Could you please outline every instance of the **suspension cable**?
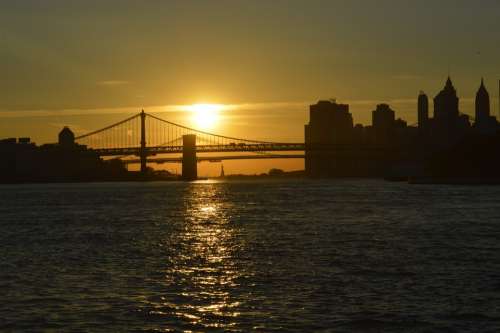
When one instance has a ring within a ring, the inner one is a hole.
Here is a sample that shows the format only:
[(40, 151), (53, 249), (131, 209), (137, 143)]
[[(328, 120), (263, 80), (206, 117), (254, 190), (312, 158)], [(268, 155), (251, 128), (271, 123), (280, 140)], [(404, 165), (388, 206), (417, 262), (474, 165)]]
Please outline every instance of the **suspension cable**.
[(203, 131), (198, 130), (185, 126), (168, 121), (152, 115), (148, 113), (146, 113), (146, 115), (155, 119), (162, 122), (187, 130), (202, 134), (229, 140), (241, 141), (254, 143), (269, 144), (281, 144), (277, 142), (262, 141), (256, 140), (250, 140), (239, 138), (232, 137), (221, 135), (219, 135)]
[(103, 128), (86, 134), (76, 137), (75, 136), (75, 140), (79, 140), (102, 132), (106, 130), (110, 129), (116, 126), (118, 126), (135, 118), (140, 116), (140, 114), (136, 114), (136, 115), (130, 117), (117, 123), (113, 124)]

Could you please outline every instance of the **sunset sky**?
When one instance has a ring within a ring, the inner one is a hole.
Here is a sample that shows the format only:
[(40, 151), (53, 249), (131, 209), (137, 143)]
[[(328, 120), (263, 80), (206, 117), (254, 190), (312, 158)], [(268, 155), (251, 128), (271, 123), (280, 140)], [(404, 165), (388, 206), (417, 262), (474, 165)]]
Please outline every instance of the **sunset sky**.
[[(212, 132), (269, 140), (303, 141), (303, 124), (308, 121), (308, 105), (319, 99), (334, 98), (350, 104), (355, 122), (369, 124), (371, 112), (377, 103), (388, 102), (410, 125), (416, 121), (416, 97), (421, 89), (433, 97), (443, 85), (449, 71), (461, 98), (461, 112), (473, 113), (473, 98), (483, 75), (492, 99), (493, 114), (498, 115), (498, 80), (500, 76), (500, 2), (496, 0), (465, 1), (459, 0), (421, 1), (311, 0), (237, 1), (198, 0), (132, 1), (18, 0), (0, 2), (0, 137), (29, 136), (38, 143), (52, 142), (63, 125), (70, 125), (78, 134), (102, 127), (144, 109), (172, 121), (194, 126), (186, 111), (179, 111), (178, 106), (200, 103), (228, 104)], [(266, 171), (271, 165), (282, 165), (287, 168), (302, 168), (302, 162), (257, 162), (252, 168), (233, 162), (229, 166), (230, 171)]]

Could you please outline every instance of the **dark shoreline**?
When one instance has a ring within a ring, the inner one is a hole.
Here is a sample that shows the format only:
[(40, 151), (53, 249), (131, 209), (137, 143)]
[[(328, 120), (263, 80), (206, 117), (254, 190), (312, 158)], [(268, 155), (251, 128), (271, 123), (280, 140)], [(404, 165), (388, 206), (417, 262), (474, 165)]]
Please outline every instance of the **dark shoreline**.
[[(344, 180), (350, 180), (354, 179), (363, 180), (383, 180), (387, 182), (406, 183), (410, 185), (443, 185), (492, 186), (496, 186), (500, 185), (500, 178), (457, 177), (455, 178), (431, 177), (375, 177), (371, 176), (363, 177), (310, 177), (306, 175), (304, 170), (298, 171), (284, 172), (278, 175), (262, 174), (246, 175), (242, 174), (228, 175), (221, 177), (200, 177), (194, 181), (213, 180), (236, 181), (285, 180), (302, 180), (306, 179), (319, 181)], [(9, 181), (1, 181), (0, 185), (46, 184), (90, 183), (149, 182), (167, 182), (184, 181), (189, 182), (189, 180), (183, 180), (182, 176), (178, 175), (150, 174), (144, 175), (133, 172), (126, 176), (113, 178), (88, 178), (84, 179), (80, 178), (52, 179), (25, 179)]]

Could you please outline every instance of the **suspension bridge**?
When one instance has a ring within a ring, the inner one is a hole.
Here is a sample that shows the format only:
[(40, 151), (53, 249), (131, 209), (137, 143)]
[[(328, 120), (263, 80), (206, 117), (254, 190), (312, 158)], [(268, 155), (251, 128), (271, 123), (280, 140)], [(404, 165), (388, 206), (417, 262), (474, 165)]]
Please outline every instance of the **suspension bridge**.
[[(182, 163), (182, 178), (188, 180), (197, 179), (197, 163), (203, 161), (218, 161), (232, 159), (261, 159), (284, 158), (304, 158), (305, 143), (295, 143), (271, 142), (225, 136), (202, 131), (171, 122), (142, 111), (142, 112), (114, 124), (86, 134), (75, 137), (75, 141), (79, 144), (84, 145), (96, 152), (102, 157), (110, 157), (122, 159), (126, 163), (140, 163), (140, 169), (142, 173), (146, 173), (148, 163), (164, 163), (175, 162)], [(198, 156), (197, 153), (222, 153), (226, 155), (206, 156)], [(167, 155), (175, 153), (179, 157), (155, 157), (159, 155)], [(240, 153), (237, 155), (229, 155), (225, 153)], [(288, 152), (282, 155), (278, 152)], [(294, 154), (289, 152), (302, 152)]]

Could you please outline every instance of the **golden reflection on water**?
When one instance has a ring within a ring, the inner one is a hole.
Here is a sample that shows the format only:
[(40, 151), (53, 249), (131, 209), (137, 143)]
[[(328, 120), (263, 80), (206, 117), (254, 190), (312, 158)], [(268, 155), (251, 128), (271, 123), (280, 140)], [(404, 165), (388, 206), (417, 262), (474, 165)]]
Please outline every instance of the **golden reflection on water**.
[(166, 276), (167, 284), (177, 290), (169, 294), (168, 307), (173, 310), (170, 314), (185, 323), (189, 323), (195, 328), (203, 327), (224, 328), (229, 328), (235, 325), (234, 318), (241, 314), (237, 311), (240, 303), (232, 297), (231, 292), (238, 284), (237, 280), (241, 273), (234, 258), (235, 252), (241, 250), (241, 240), (237, 238), (237, 233), (232, 226), (230, 216), (232, 205), (227, 199), (224, 186), (213, 184), (200, 184), (192, 183), (184, 194), (184, 223), (176, 237), (178, 248), (171, 261), (172, 265), (166, 269)]

